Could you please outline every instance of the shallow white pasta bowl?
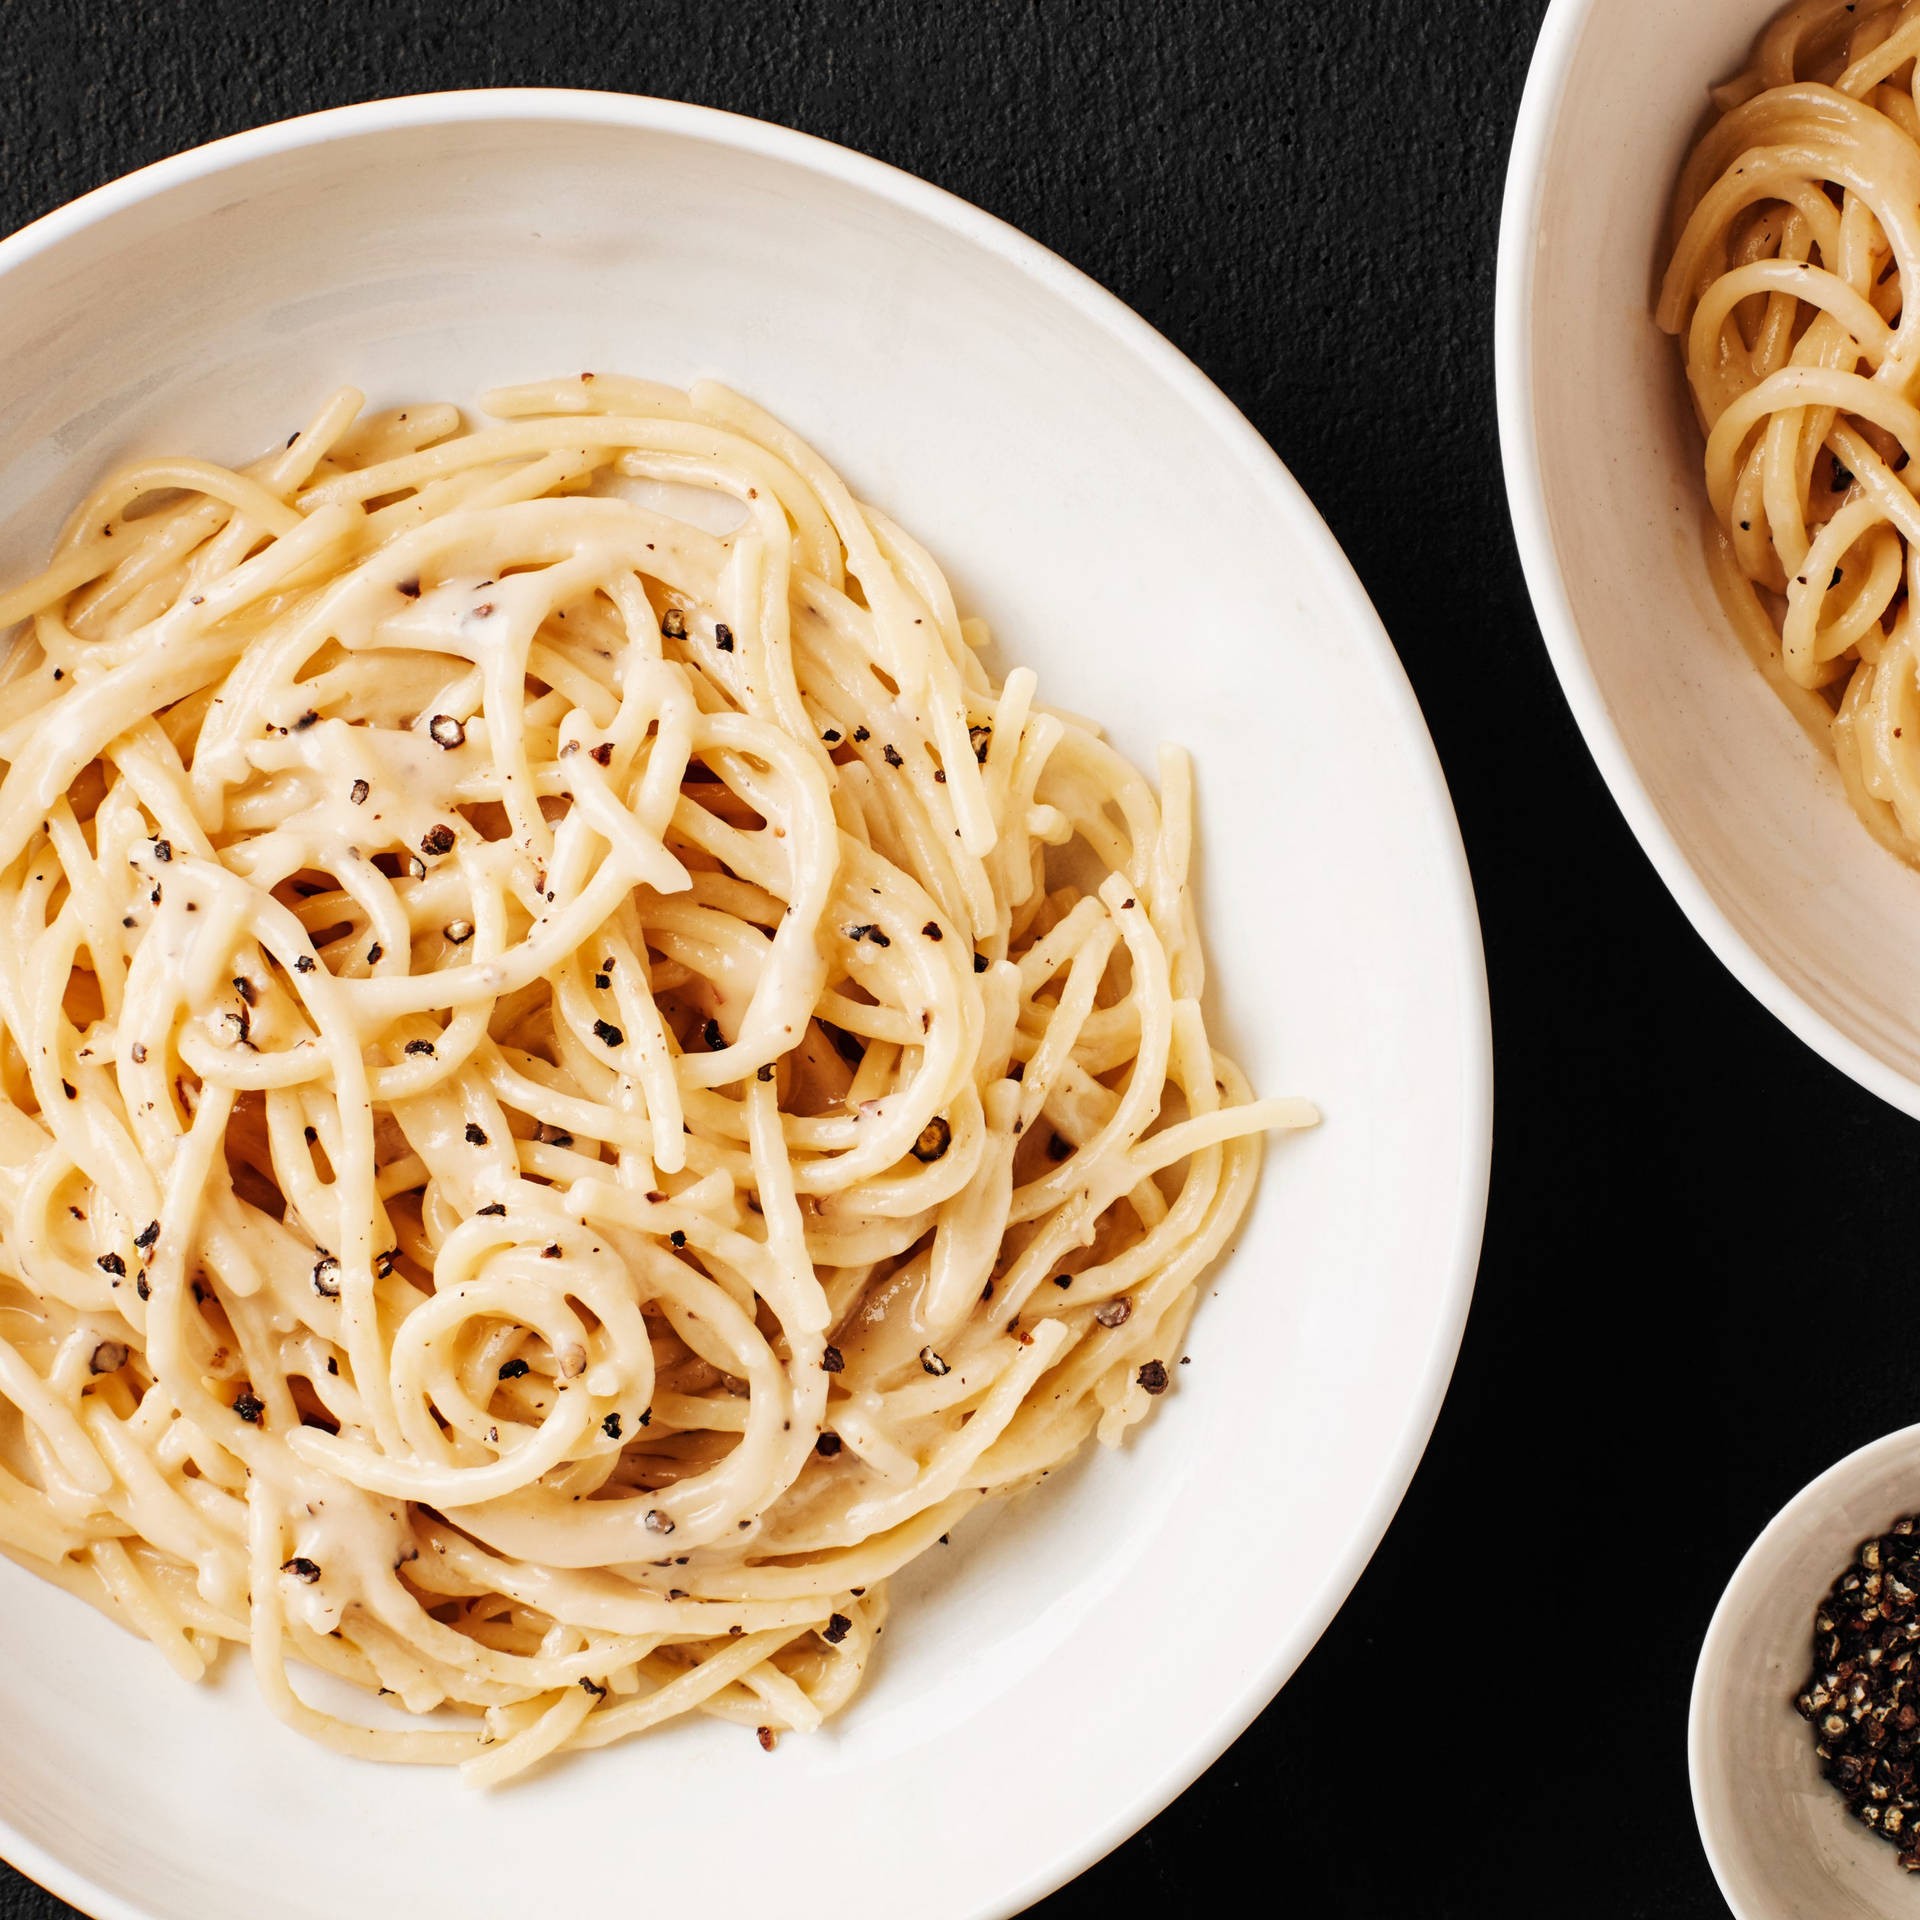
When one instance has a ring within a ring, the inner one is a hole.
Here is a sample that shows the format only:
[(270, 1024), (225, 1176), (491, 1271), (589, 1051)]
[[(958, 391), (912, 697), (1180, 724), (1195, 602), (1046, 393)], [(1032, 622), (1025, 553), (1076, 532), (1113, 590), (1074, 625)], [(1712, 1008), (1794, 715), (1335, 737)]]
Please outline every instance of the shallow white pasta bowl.
[(1810, 1673), (1814, 1611), (1863, 1541), (1914, 1510), (1914, 1488), (1920, 1481), (1920, 1427), (1908, 1427), (1857, 1450), (1811, 1482), (1775, 1516), (1740, 1563), (1717, 1608), (1697, 1664), (1689, 1726), (1689, 1763), (1697, 1821), (1717, 1880), (1739, 1920), (1779, 1920), (1813, 1914), (1858, 1920), (1894, 1920), (1912, 1911), (1914, 1889), (1890, 1845), (1853, 1819), (1839, 1795), (1820, 1777), (1811, 1730), (1791, 1704)]
[(1175, 1389), (1134, 1440), (969, 1527), (895, 1588), (896, 1612), (871, 1686), (832, 1730), (763, 1752), (742, 1729), (704, 1722), (546, 1770), (489, 1800), (440, 1775), (333, 1757), (272, 1721), (236, 1660), (212, 1687), (184, 1687), (149, 1649), (32, 1575), (0, 1564), (0, 1851), (95, 1915), (120, 1917), (567, 1912), (684, 1906), (719, 1914), (983, 1916), (1013, 1912), (1101, 1854), (1168, 1801), (1248, 1723), (1323, 1630), (1388, 1523), (1432, 1425), (1457, 1347), (1478, 1252), (1491, 1130), (1485, 982), (1467, 873), (1439, 768), (1390, 644), (1329, 535), (1268, 449), (1187, 362), (1104, 293), (1008, 229), (910, 178), (791, 133), (678, 105), (575, 93), (478, 93), (360, 107), (239, 137), (113, 185), (0, 245), (0, 578), (31, 570), (89, 477), (128, 452), (175, 448), (240, 460), (344, 381), (383, 403), (598, 367), (678, 382), (715, 374), (781, 412), (871, 498), (918, 531), (1050, 700), (1100, 717), (1136, 761), (1170, 738), (1197, 756), (1202, 898), (1219, 1032), (1264, 1090), (1310, 1093), (1327, 1124), (1272, 1151), (1256, 1207), (1202, 1306)]
[(1749, 660), (1716, 597), (1702, 551), (1702, 453), (1674, 343), (1653, 325), (1652, 306), (1674, 180), (1706, 113), (1708, 86), (1739, 70), (1754, 38), (1776, 9), (1771, 0), (1554, 0), (1535, 54), (1511, 155), (1501, 239), (1496, 346), (1503, 453), (1514, 525), (1540, 625), (1570, 705), (1612, 793), (1660, 874), (1701, 935), (1748, 989), (1818, 1053), (1896, 1106), (1920, 1115), (1920, 875), (1877, 845), (1853, 814), (1837, 776)]

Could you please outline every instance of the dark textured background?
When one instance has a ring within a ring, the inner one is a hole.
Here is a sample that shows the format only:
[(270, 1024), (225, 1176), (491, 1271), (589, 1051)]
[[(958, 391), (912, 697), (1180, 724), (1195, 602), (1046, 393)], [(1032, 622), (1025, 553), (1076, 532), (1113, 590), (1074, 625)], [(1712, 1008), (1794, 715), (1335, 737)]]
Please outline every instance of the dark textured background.
[[(473, 0), (456, 8), (373, 0), (219, 8), (158, 0), (0, 0), (0, 229), (9, 229), (118, 174), (214, 136), (332, 104), (438, 88), (510, 84), (603, 86), (703, 102), (802, 128), (914, 171), (1012, 221), (1104, 282), (1199, 361), (1275, 446), (1325, 513), (1395, 636), (1447, 767), (1480, 892), (1495, 1008), (1500, 1108), (1486, 1253), (1457, 1379), (1407, 1504), (1340, 1617), (1281, 1697), (1206, 1777), (1132, 1842), (1037, 1909), (1052, 1920), (1137, 1912), (1211, 1916), (1249, 1885), (1305, 1915), (1721, 1916), (1692, 1828), (1683, 1755), (1687, 1691), (1698, 1638), (1736, 1557), (1778, 1504), (1822, 1465), (1920, 1409), (1898, 1333), (1908, 1322), (1920, 1131), (1816, 1061), (1734, 986), (1673, 908), (1607, 800), (1549, 674), (1511, 545), (1497, 455), (1489, 338), (1499, 186), (1541, 0), (919, 0), (809, 0), (793, 5)], [(0, 1920), (66, 1911), (10, 1875)]]

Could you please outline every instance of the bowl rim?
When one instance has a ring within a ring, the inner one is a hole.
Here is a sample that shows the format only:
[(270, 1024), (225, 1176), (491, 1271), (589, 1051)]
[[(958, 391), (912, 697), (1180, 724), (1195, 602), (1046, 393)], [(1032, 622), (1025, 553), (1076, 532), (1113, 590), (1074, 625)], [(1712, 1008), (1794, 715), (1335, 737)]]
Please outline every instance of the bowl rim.
[[(267, 157), (368, 134), (422, 126), (498, 121), (575, 122), (661, 132), (794, 165), (890, 201), (1008, 263), (1132, 350), (1239, 455), (1251, 479), (1315, 549), (1330, 599), (1342, 605), (1346, 629), (1378, 656), (1380, 693), (1420, 751), (1419, 782), (1446, 868), (1447, 911), (1433, 927), (1460, 976), (1461, 1133), (1447, 1246), (1435, 1276), (1439, 1308), (1416, 1392), (1404, 1402), (1387, 1468), (1307, 1608), (1243, 1689), (1215, 1704), (1184, 1749), (1166, 1756), (1151, 1783), (1111, 1810), (1098, 1827), (1062, 1837), (1042, 1864), (1002, 1895), (992, 1915), (1015, 1915), (1103, 1858), (1173, 1801), (1245, 1731), (1323, 1634), (1374, 1553), (1406, 1494), (1436, 1422), (1454, 1369), (1477, 1276), (1490, 1184), (1493, 1116), (1492, 1026), (1483, 941), (1469, 866), (1443, 770), (1405, 670), (1363, 584), (1316, 508), (1268, 442), (1187, 356), (1100, 283), (998, 217), (910, 173), (816, 136), (724, 110), (654, 97), (581, 89), (524, 86), (406, 95), (334, 108), (258, 126), (169, 156), (86, 192), (0, 240), (0, 278), (103, 219), (193, 181)], [(0, 1817), (0, 1853), (53, 1893), (99, 1920), (153, 1920), (150, 1912), (108, 1892)]]
[(1538, 232), (1551, 147), (1580, 43), (1599, 0), (1551, 0), (1532, 56), (1509, 155), (1499, 232), (1494, 317), (1494, 361), (1500, 446), (1511, 520), (1538, 627), (1571, 713), (1612, 797), (1656, 872), (1697, 933), (1737, 980), (1801, 1041), (1839, 1070), (1902, 1112), (1920, 1119), (1920, 1080), (1896, 1069), (1841, 1029), (1779, 974), (1731, 922), (1653, 802), (1610, 714), (1585, 649), (1554, 545), (1547, 511), (1533, 392), (1532, 319)]
[(1808, 1510), (1822, 1506), (1837, 1492), (1868, 1476), (1887, 1456), (1912, 1456), (1920, 1445), (1920, 1422), (1898, 1428), (1862, 1444), (1818, 1473), (1779, 1507), (1742, 1555), (1715, 1606), (1697, 1657), (1689, 1695), (1687, 1749), (1690, 1796), (1702, 1847), (1721, 1894), (1739, 1920), (1772, 1920), (1736, 1899), (1730, 1880), (1731, 1868), (1715, 1838), (1716, 1829), (1708, 1817), (1703, 1779), (1708, 1763), (1708, 1737), (1705, 1720), (1713, 1688), (1709, 1683), (1708, 1668), (1721, 1643), (1741, 1631), (1752, 1604), (1746, 1588), (1758, 1578), (1760, 1565), (1778, 1538)]

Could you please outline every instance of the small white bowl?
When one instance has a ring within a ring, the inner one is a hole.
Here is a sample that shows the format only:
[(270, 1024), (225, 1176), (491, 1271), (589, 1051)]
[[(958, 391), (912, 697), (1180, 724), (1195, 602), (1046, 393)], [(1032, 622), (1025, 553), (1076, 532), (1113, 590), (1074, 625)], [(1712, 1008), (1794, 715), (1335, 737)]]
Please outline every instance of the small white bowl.
[(183, 1686), (151, 1651), (55, 1587), (0, 1565), (0, 1850), (102, 1920), (315, 1920), (680, 1911), (804, 1920), (977, 1920), (1022, 1909), (1147, 1820), (1243, 1729), (1321, 1633), (1381, 1536), (1415, 1468), (1451, 1369), (1476, 1265), (1490, 1148), (1489, 1017), (1471, 889), (1443, 780), (1405, 677), (1350, 567), (1272, 451), (1188, 362), (1108, 294), (1015, 232), (917, 180), (786, 130), (662, 101), (531, 90), (374, 103), (239, 136), (107, 187), (0, 245), (0, 577), (32, 567), (89, 478), (130, 451), (164, 447), (246, 458), (344, 379), (382, 405), (585, 368), (731, 380), (779, 413), (931, 547), (1010, 657), (1036, 665), (1047, 698), (1102, 719), (1140, 761), (1167, 737), (1195, 750), (1210, 981), (1226, 1040), (1260, 1086), (1312, 1094), (1327, 1124), (1271, 1152), (1256, 1203), (1197, 1315), (1176, 1390), (1122, 1454), (1097, 1452), (903, 1575), (872, 1685), (829, 1729), (764, 1753), (744, 1728), (684, 1722), (481, 1798), (433, 1768), (385, 1768), (320, 1751), (275, 1723), (236, 1660), (213, 1688)]
[(1895, 1848), (1859, 1823), (1819, 1773), (1812, 1730), (1791, 1703), (1811, 1672), (1813, 1613), (1864, 1540), (1920, 1509), (1920, 1426), (1911, 1426), (1865, 1446), (1821, 1474), (1780, 1510), (1744, 1557), (1715, 1611), (1697, 1665), (1690, 1710), (1689, 1765), (1698, 1828), (1720, 1888), (1739, 1919), (1911, 1920), (1920, 1887), (1897, 1863)]
[(1737, 71), (1777, 0), (1553, 0), (1534, 56), (1509, 163), (1497, 289), (1496, 360), (1503, 456), (1513, 520), (1539, 623), (1576, 721), (1629, 824), (1695, 928), (1743, 983), (1813, 1049), (1897, 1107), (1920, 1116), (1920, 876), (1878, 846), (1854, 815), (1831, 768), (1749, 662), (1716, 599), (1702, 555), (1702, 450), (1673, 344), (1650, 314), (1674, 179), (1706, 112), (1708, 85)]

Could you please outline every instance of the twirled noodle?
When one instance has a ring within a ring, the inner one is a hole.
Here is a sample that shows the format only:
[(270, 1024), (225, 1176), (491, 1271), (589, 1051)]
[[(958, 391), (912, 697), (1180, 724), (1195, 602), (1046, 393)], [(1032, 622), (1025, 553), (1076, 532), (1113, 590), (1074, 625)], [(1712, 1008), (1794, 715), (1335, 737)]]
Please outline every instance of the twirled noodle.
[[(782, 426), (729, 391), (586, 376), (489, 395), (497, 425), (469, 432), (444, 404), (372, 414), (344, 390), (282, 448), (238, 473), (190, 460), (145, 461), (110, 477), (72, 514), (45, 574), (0, 596), (0, 630), (25, 622), (4, 663), (0, 868), (0, 1545), (148, 1636), (183, 1675), (198, 1676), (223, 1639), (244, 1641), (273, 1710), (327, 1745), (389, 1760), (458, 1762), (479, 1782), (697, 1710), (761, 1729), (813, 1728), (854, 1693), (885, 1615), (885, 1581), (985, 1497), (1033, 1481), (1094, 1432), (1115, 1443), (1165, 1386), (1202, 1275), (1247, 1207), (1263, 1129), (1312, 1121), (1304, 1101), (1259, 1101), (1207, 1038), (1188, 868), (1192, 792), (1184, 758), (1163, 753), (1160, 796), (1087, 725), (1038, 706), (1024, 668), (995, 687), (932, 559)], [(295, 1694), (297, 1660), (430, 1715), (408, 1732), (349, 1723)]]
[(1912, 394), (1920, 359), (1920, 314), (1905, 305), (1905, 288), (1920, 284), (1920, 124), (1915, 57), (1920, 48), (1920, 0), (1805, 0), (1778, 15), (1759, 38), (1746, 70), (1712, 94), (1718, 116), (1689, 157), (1676, 190), (1672, 252), (1656, 309), (1660, 326), (1682, 339), (1688, 377), (1706, 442), (1710, 554), (1716, 585), (1748, 650), (1812, 736), (1833, 753), (1852, 804), (1879, 840), (1903, 858), (1920, 864), (1920, 636), (1914, 628), (1919, 547), (1920, 415)]

